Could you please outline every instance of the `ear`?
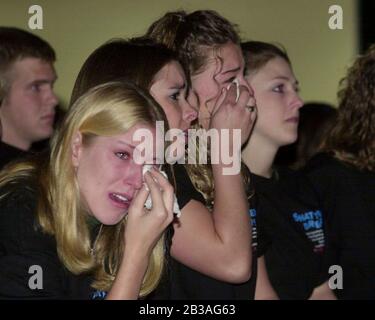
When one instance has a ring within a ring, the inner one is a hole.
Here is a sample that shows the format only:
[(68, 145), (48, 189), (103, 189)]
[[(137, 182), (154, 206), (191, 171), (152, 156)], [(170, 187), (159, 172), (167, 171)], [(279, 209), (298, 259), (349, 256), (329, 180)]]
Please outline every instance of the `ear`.
[(73, 167), (78, 168), (80, 162), (82, 151), (83, 146), (82, 143), (82, 135), (78, 130), (73, 136), (71, 144), (72, 152), (72, 161)]

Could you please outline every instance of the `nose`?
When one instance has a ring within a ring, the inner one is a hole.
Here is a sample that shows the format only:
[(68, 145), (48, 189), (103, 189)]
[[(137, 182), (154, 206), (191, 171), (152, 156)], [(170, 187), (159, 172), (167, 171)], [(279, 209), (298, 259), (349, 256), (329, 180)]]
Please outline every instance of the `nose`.
[(189, 92), (189, 94), (187, 100), (189, 104), (192, 108), (198, 112), (199, 110), (199, 98), (196, 92), (191, 89)]
[(59, 102), (57, 97), (52, 88), (51, 87), (48, 91), (46, 98), (46, 102), (48, 105), (49, 106), (53, 108), (57, 106), (58, 102)]
[(143, 177), (142, 173), (143, 169), (143, 165), (136, 164), (134, 161), (129, 168), (127, 173), (124, 178), (124, 184), (132, 186), (135, 190), (137, 190), (141, 188), (143, 183)]
[(292, 104), (293, 108), (300, 109), (303, 105), (304, 103), (302, 99), (297, 92), (296, 92), (294, 97), (292, 101)]
[(184, 101), (184, 102), (182, 106), (182, 116), (184, 121), (188, 123), (189, 127), (191, 125), (191, 121), (192, 122), (197, 118), (198, 114), (197, 110), (196, 110), (192, 107), (188, 101)]

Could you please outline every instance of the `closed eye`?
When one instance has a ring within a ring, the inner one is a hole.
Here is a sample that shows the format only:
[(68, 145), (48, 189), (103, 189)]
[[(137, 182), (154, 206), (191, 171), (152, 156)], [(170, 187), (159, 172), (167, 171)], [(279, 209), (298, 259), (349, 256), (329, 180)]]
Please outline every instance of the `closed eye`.
[(224, 83), (232, 83), (236, 78), (237, 77), (232, 77), (224, 81)]

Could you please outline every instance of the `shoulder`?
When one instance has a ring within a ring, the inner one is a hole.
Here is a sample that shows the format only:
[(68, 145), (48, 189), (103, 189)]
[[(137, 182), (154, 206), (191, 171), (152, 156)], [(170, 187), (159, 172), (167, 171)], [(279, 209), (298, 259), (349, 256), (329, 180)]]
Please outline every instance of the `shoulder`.
[(317, 172), (333, 172), (341, 169), (345, 167), (340, 161), (334, 158), (331, 154), (325, 153), (319, 153), (311, 159), (301, 171), (307, 175), (311, 175)]
[(10, 243), (12, 239), (18, 243), (23, 239), (36, 232), (35, 212), (37, 205), (37, 193), (33, 185), (26, 183), (24, 184), (18, 183), (16, 184), (9, 184), (0, 189), (1, 200), (0, 201), (0, 241)]
[(22, 180), (14, 183), (9, 183), (4, 186), (0, 189), (0, 205), (3, 210), (1, 210), (1, 214), (5, 213), (4, 209), (12, 210), (22, 208), (27, 210), (31, 210), (35, 207), (37, 200), (37, 193), (35, 185), (29, 181)]
[(315, 210), (320, 209), (319, 196), (314, 186), (303, 173), (286, 168), (276, 167), (272, 179), (267, 188), (264, 187), (260, 190), (255, 187), (255, 193), (256, 197), (255, 202), (255, 206), (258, 210), (259, 215), (257, 217), (263, 218), (272, 216), (279, 217), (289, 216), (291, 214), (289, 213)]
[(27, 155), (28, 153), (25, 151), (16, 148), (12, 146), (0, 141), (0, 168), (4, 167), (7, 164), (12, 161)]
[(330, 155), (326, 154), (319, 154), (310, 160), (306, 167), (302, 171), (309, 179), (314, 185), (319, 185), (322, 187), (326, 188), (330, 186), (335, 186), (344, 182), (350, 180), (360, 174), (359, 170), (349, 164), (342, 162)]
[(287, 167), (282, 166), (278, 166), (275, 168), (275, 172), (274, 176), (276, 176), (275, 179), (281, 182), (290, 181), (296, 181), (303, 178), (304, 176), (301, 172), (293, 170)]
[(277, 167), (276, 170), (277, 173), (276, 176), (277, 181), (281, 188), (288, 192), (292, 192), (293, 194), (302, 192), (308, 190), (312, 188), (312, 186), (305, 173), (301, 171), (292, 170), (286, 167)]
[(173, 170), (176, 183), (176, 190), (175, 190), (177, 198), (178, 203), (181, 209), (191, 200), (195, 200), (204, 204), (205, 202), (204, 198), (201, 193), (196, 190), (186, 170), (185, 166), (180, 164), (173, 165)]

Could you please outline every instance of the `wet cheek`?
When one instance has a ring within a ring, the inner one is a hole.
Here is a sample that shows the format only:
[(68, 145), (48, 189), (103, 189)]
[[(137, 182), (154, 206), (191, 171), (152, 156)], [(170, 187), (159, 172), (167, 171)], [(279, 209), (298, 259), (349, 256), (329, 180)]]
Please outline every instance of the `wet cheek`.
[(205, 78), (207, 77), (203, 77), (198, 80), (198, 79), (193, 83), (193, 87), (195, 91), (198, 95), (200, 102), (209, 100), (211, 98), (215, 96), (219, 91), (220, 90), (218, 85), (213, 79)]
[(110, 182), (114, 182), (122, 177), (127, 170), (126, 160), (122, 161), (119, 158), (118, 162), (117, 159), (108, 159), (104, 167), (105, 169), (104, 173), (103, 178)]
[(135, 174), (132, 175), (125, 178), (127, 179), (123, 179), (126, 180), (126, 185), (139, 186), (142, 182), (142, 178), (140, 174), (139, 175)]
[(198, 91), (199, 100), (201, 104), (216, 98), (220, 91), (220, 88), (217, 86), (213, 86), (209, 87), (207, 86), (202, 88), (200, 89), (202, 90)]

